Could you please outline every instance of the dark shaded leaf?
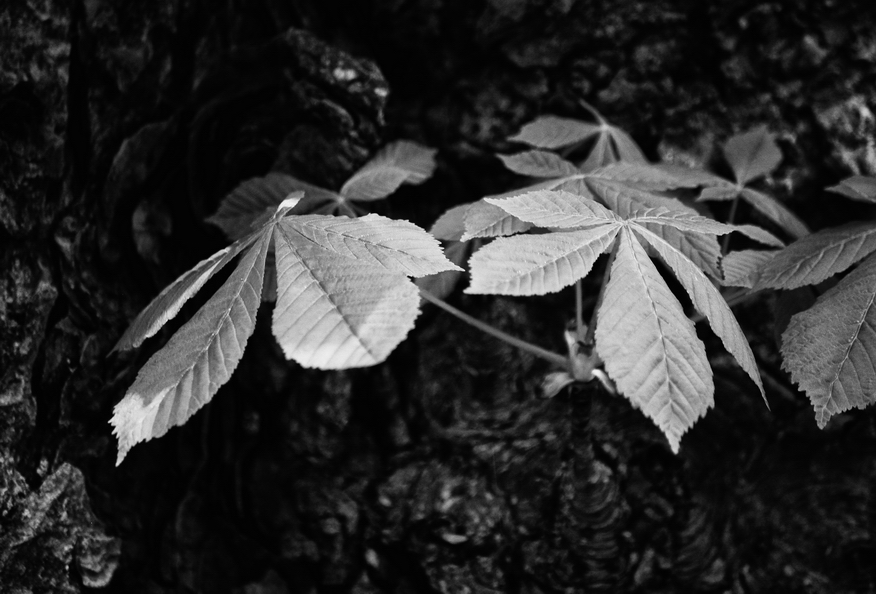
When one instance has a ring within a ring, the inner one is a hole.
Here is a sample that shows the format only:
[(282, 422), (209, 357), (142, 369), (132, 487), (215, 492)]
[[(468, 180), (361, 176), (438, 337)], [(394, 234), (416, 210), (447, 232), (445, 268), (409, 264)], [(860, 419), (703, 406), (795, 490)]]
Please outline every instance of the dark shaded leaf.
[(723, 148), (725, 157), (733, 170), (738, 184), (744, 185), (772, 171), (780, 163), (782, 156), (773, 136), (765, 126), (761, 126), (742, 134), (735, 135), (726, 142)]
[(518, 134), (509, 138), (509, 140), (528, 144), (535, 147), (549, 149), (558, 149), (578, 144), (592, 137), (600, 131), (600, 125), (572, 119), (553, 116), (542, 116), (524, 126)]
[(775, 223), (793, 237), (798, 239), (811, 233), (808, 228), (794, 213), (789, 210), (777, 200), (775, 198), (749, 188), (744, 188), (741, 192), (742, 199), (750, 203), (753, 207)]
[(834, 275), (843, 271), (876, 250), (876, 224), (868, 223), (853, 223), (840, 227), (824, 230), (800, 239), (777, 253), (775, 257), (764, 267), (755, 285), (755, 289), (791, 289), (806, 285), (817, 284)]
[(506, 168), (514, 172), (525, 176), (549, 178), (573, 175), (580, 173), (579, 169), (572, 163), (553, 153), (543, 151), (534, 150), (510, 155), (498, 155)]
[(371, 201), (381, 199), (393, 193), (402, 183), (420, 184), (430, 177), (434, 171), (436, 150), (408, 141), (397, 141), (385, 147), (364, 166), (349, 178), (340, 190), (340, 194), (351, 200), (362, 201)]
[(836, 192), (854, 200), (873, 203), (876, 202), (876, 178), (861, 176), (854, 176), (842, 181), (838, 186), (828, 187), (828, 191)]

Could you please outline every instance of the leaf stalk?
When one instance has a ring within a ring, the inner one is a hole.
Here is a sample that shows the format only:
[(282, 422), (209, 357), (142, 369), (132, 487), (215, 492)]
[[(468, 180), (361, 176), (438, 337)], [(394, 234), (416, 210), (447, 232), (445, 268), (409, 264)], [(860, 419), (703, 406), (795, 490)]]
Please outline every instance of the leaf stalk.
[(504, 332), (465, 313), (425, 290), (421, 288), (420, 293), (424, 299), (478, 329), (517, 348), (565, 368), (569, 367), (567, 358)]
[[(731, 206), (730, 212), (728, 218), (728, 223), (732, 225), (735, 223), (735, 219), (737, 212), (738, 205), (740, 198), (739, 194), (733, 199)], [(726, 255), (728, 251), (731, 234), (729, 233), (723, 236), (721, 251), (722, 256)]]
[(597, 314), (603, 302), (607, 284), (609, 280), (612, 266), (614, 262), (617, 250), (615, 246), (611, 251), (605, 267), (598, 297), (594, 307), (586, 333), (582, 341), (586, 349), (592, 349), (595, 344), (595, 333), (597, 322)]

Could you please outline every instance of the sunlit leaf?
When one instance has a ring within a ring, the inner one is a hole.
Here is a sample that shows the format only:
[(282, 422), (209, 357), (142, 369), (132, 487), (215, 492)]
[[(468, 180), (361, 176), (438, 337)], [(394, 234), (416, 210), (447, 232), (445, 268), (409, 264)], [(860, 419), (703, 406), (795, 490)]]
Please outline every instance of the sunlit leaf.
[(478, 250), (470, 260), (472, 282), (466, 293), (517, 295), (540, 295), (558, 291), (588, 274), (599, 255), (609, 247), (614, 239), (620, 224), (606, 221), (599, 227), (574, 231), (565, 231), (539, 235), (526, 235), (498, 239)]
[(414, 281), (418, 288), (427, 291), (439, 299), (444, 299), (452, 293), (464, 275), (463, 267), (471, 254), (472, 245), (466, 242), (450, 241), (444, 251), (445, 256), (450, 262), (459, 267), (459, 270), (447, 270), (434, 274), (418, 278)]
[(132, 446), (139, 442), (162, 436), (172, 427), (182, 424), (213, 397), (219, 387), (228, 380), (241, 358), (248, 339), (254, 328), (256, 315), (260, 302), (264, 267), (270, 232), (259, 234), (252, 248), (241, 259), (235, 271), (211, 299), (146, 363), (123, 399), (116, 405), (111, 422), (119, 442), (117, 465), (121, 462)]
[(669, 225), (649, 223), (641, 223), (642, 226), (663, 239), (681, 252), (709, 276), (715, 279), (721, 279), (721, 272), (719, 263), (721, 255), (721, 248), (715, 235), (696, 232), (686, 232)]
[[(592, 194), (614, 212), (625, 218), (642, 209), (662, 207), (672, 211), (683, 212), (698, 215), (696, 211), (675, 198), (660, 196), (646, 190), (631, 186), (623, 182), (595, 175), (586, 179), (586, 185)], [(573, 187), (569, 182), (557, 189), (565, 189)]]
[(762, 228), (754, 225), (733, 225), (732, 231), (740, 233), (762, 244), (774, 247), (784, 247), (785, 243), (769, 232)]
[[(649, 192), (612, 180), (607, 180), (596, 177), (588, 177), (581, 179), (573, 179), (559, 184), (558, 189), (582, 196), (589, 196), (601, 202), (623, 218), (628, 218), (637, 213), (658, 208), (663, 212), (675, 212), (700, 217), (696, 212), (675, 199), (654, 195)], [(721, 278), (718, 263), (720, 256), (720, 246), (715, 236), (704, 233), (686, 233), (665, 225), (651, 225), (645, 222), (646, 226), (678, 248), (697, 264), (715, 278)]]
[(635, 230), (659, 253), (660, 257), (670, 268), (689, 296), (695, 309), (704, 316), (715, 333), (721, 340), (725, 348), (736, 360), (758, 387), (762, 397), (767, 400), (754, 356), (738, 322), (724, 299), (704, 273), (679, 251), (661, 238), (645, 229), (639, 228)]
[(688, 213), (669, 210), (663, 207), (639, 210), (628, 218), (642, 224), (655, 224), (671, 226), (682, 231), (693, 232), (702, 234), (723, 235), (733, 232), (738, 232), (767, 245), (778, 247), (784, 246), (783, 242), (762, 228), (750, 225), (733, 225), (719, 222), (707, 217)]
[(716, 231), (724, 229), (723, 224), (701, 216), (692, 211), (669, 210), (663, 206), (651, 207), (635, 202), (630, 202), (623, 205), (625, 210), (631, 211), (626, 218), (635, 221), (671, 244), (710, 276), (720, 278), (719, 260), (721, 253)]
[(239, 185), (222, 200), (216, 212), (205, 220), (219, 227), (229, 239), (235, 240), (246, 235), (270, 218), (280, 203), (291, 195), (301, 191), (300, 199), (306, 198), (310, 204), (334, 201), (338, 199), (337, 194), (282, 173), (270, 172), (266, 176), (249, 179)]
[(814, 408), (817, 425), (823, 429), (831, 416), (855, 408), (863, 408), (876, 402), (876, 370), (874, 363), (876, 344), (876, 259), (870, 256), (858, 267), (817, 299), (813, 307), (793, 316), (783, 335), (782, 354), (784, 359), (783, 368), (789, 372), (793, 380), (807, 393)]
[(683, 175), (678, 175), (673, 170), (639, 162), (632, 163), (623, 161), (609, 164), (589, 173), (589, 177), (620, 182), (634, 186), (640, 189), (656, 191), (680, 188), (691, 188), (700, 185), (696, 179)]
[[(419, 291), (408, 277), (461, 269), (446, 259), (436, 239), (410, 223), (373, 215), (354, 220), (327, 216), (290, 214), (298, 200), (294, 198), (283, 200), (259, 230), (197, 265), (155, 299), (119, 343), (121, 348), (133, 347), (158, 330), (212, 275), (238, 255), (241, 262), (213, 297), (148, 361), (122, 401), (116, 407), (112, 422), (119, 441), (119, 463), (134, 444), (165, 434), (171, 426), (180, 425), (211, 399), (235, 370), (253, 328), (263, 292), (265, 271), (277, 278), (273, 328), (284, 353), (302, 364), (331, 370), (380, 363), (408, 333), (419, 311)], [(268, 254), (274, 237), (276, 262), (268, 268)]]
[(474, 238), (480, 238), (504, 236), (510, 235), (528, 230), (533, 226), (511, 215), (501, 208), (482, 200), (471, 205), (464, 215), (465, 232), (462, 237), (461, 241), (467, 241)]
[(714, 385), (704, 347), (696, 335), (693, 322), (685, 315), (680, 304), (661, 277), (642, 247), (629, 230), (623, 229), (617, 239), (616, 255), (605, 290), (604, 302), (597, 315), (596, 350), (620, 391), (657, 424), (666, 436), (673, 451), (678, 452), (680, 438), (713, 404)]
[(316, 215), (307, 215), (287, 218), (280, 224), (286, 228), (293, 229), (302, 236), (328, 251), (411, 276), (425, 276), (453, 268), (443, 256), (437, 240), (418, 227), (406, 221), (394, 220), (373, 213), (363, 217), (352, 219), (345, 217), (331, 217)]
[[(484, 199), (520, 220), (549, 230), (545, 233), (498, 239), (478, 251), (471, 259), (472, 282), (467, 292), (514, 295), (537, 295), (559, 291), (588, 274), (601, 252), (613, 251), (614, 263), (598, 316), (596, 348), (621, 391), (655, 421), (677, 451), (679, 438), (711, 404), (713, 385), (703, 346), (693, 330), (693, 326), (648, 257), (648, 248), (669, 266), (727, 348), (764, 394), (754, 357), (730, 309), (707, 275), (720, 279), (718, 236), (736, 231), (774, 246), (782, 242), (761, 228), (726, 224), (704, 217), (673, 199), (605, 177), (600, 171), (557, 179), (552, 187), (526, 188), (511, 196)], [(656, 367), (642, 370), (637, 361), (649, 361)], [(659, 392), (658, 401), (651, 400), (650, 393)], [(669, 179), (662, 171), (654, 180)]]
[(787, 328), (793, 316), (812, 307), (820, 294), (811, 286), (804, 286), (796, 289), (780, 291), (776, 297), (773, 309), (773, 337), (778, 349), (782, 344), (782, 335)]

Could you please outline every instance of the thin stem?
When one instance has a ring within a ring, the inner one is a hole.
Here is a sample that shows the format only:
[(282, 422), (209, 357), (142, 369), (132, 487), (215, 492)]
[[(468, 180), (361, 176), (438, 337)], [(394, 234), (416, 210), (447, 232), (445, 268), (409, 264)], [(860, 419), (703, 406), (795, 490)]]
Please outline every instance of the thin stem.
[(581, 278), (575, 282), (576, 319), (576, 339), (582, 341), (586, 332), (584, 325), (583, 314), (583, 299)]
[[(734, 224), (738, 206), (739, 200), (739, 196), (737, 195), (732, 202), (731, 208), (728, 219), (728, 224)], [(731, 235), (728, 233), (723, 237), (721, 252), (722, 256), (727, 254), (728, 248)]]
[(592, 348), (595, 343), (595, 333), (597, 322), (597, 313), (603, 303), (606, 287), (610, 277), (611, 270), (617, 250), (613, 249), (610, 254), (604, 270), (603, 277), (597, 301), (594, 307), (586, 333), (582, 341), (586, 348)]
[(488, 334), (522, 350), (565, 368), (569, 366), (567, 358), (510, 335), (487, 324), (463, 312), (421, 288), (420, 293), (424, 299), (471, 325)]
[(591, 113), (598, 121), (600, 125), (605, 125), (605, 121), (601, 115), (598, 110), (595, 109), (592, 105), (582, 98), (583, 99), (579, 99), (579, 103), (587, 110), (591, 112)]

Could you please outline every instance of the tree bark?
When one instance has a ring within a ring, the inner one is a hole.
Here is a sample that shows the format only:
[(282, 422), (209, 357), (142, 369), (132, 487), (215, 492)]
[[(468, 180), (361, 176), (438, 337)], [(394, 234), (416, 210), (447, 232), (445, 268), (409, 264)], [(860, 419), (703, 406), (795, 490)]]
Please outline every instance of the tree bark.
[[(716, 407), (683, 438), (681, 454), (673, 455), (657, 429), (624, 399), (587, 384), (544, 399), (538, 387), (549, 367), (426, 306), (412, 334), (382, 366), (346, 372), (307, 371), (284, 359), (270, 332), (266, 308), (235, 376), (202, 412), (164, 437), (135, 447), (119, 468), (108, 419), (140, 367), (181, 321), (131, 354), (109, 352), (131, 319), (171, 280), (225, 244), (219, 232), (203, 222), (226, 193), (243, 180), (275, 169), (334, 190), (385, 141), (405, 137), (439, 149), (437, 173), (423, 186), (403, 188), (377, 210), (427, 227), (448, 207), (512, 188), (516, 180), (493, 155), (518, 149), (505, 139), (541, 113), (586, 118), (583, 99), (634, 136), (650, 159), (722, 168), (717, 146), (733, 133), (764, 123), (778, 136), (784, 159), (763, 185), (816, 229), (874, 213), (821, 192), (849, 174), (876, 175), (876, 15), (868, 2), (578, 1), (417, 0), (208, 2), (179, 0), (130, 3), (108, 0), (11, 0), (0, 9), (0, 590), (12, 592), (398, 592), (876, 592), (876, 411), (843, 414), (820, 432), (807, 401), (781, 372), (767, 297), (737, 310), (762, 367), (772, 411), (712, 337), (706, 337), (716, 377)], [(453, 303), (510, 333), (561, 351), (563, 327), (575, 313), (572, 293), (525, 300), (457, 294)], [(738, 215), (768, 227), (754, 212)]]

